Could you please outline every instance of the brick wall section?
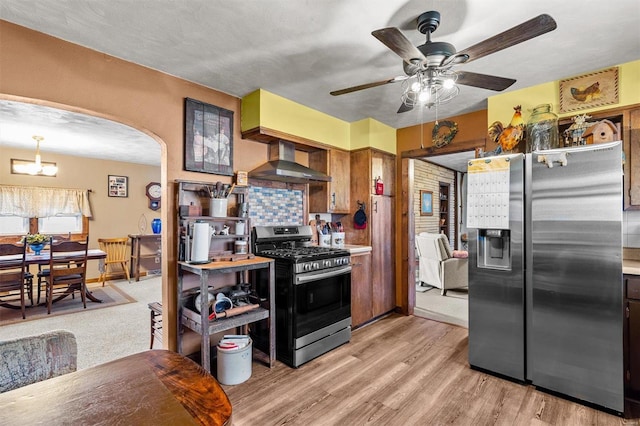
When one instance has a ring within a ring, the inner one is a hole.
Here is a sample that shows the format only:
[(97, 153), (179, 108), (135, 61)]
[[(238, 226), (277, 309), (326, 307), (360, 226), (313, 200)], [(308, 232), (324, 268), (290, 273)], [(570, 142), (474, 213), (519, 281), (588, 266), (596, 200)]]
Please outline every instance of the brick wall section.
[[(415, 234), (422, 232), (439, 233), (439, 228), (438, 224), (439, 220), (440, 203), (439, 196), (439, 183), (444, 182), (449, 183), (449, 224), (450, 235), (448, 237), (453, 248), (455, 239), (455, 218), (456, 208), (455, 197), (456, 193), (454, 185), (454, 172), (450, 170), (422, 160), (414, 160), (414, 198)], [(433, 210), (434, 214), (431, 216), (420, 216), (420, 190), (433, 191)]]

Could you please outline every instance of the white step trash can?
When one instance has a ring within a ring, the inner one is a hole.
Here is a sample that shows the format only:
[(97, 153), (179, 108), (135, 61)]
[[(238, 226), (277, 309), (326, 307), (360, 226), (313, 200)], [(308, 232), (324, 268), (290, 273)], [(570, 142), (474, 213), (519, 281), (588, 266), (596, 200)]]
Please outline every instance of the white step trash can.
[(251, 377), (252, 369), (252, 341), (250, 337), (246, 335), (225, 335), (220, 341), (217, 346), (217, 378), (220, 383), (224, 385), (236, 385), (244, 382)]

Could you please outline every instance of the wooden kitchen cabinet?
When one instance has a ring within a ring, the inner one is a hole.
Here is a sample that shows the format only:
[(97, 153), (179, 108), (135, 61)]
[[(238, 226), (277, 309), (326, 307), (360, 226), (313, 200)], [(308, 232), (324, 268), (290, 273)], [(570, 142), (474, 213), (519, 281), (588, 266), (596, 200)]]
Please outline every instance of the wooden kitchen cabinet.
[(395, 156), (373, 149), (367, 148), (351, 152), (351, 169), (358, 172), (351, 175), (351, 198), (354, 204), (351, 214), (355, 213), (358, 203), (364, 203), (365, 210), (368, 220), (367, 229), (354, 229), (352, 220), (345, 220), (343, 224), (345, 228), (346, 240), (349, 244), (371, 246), (371, 319), (394, 310), (396, 305), (395, 292), (395, 197), (388, 195), (375, 195), (375, 177), (380, 176), (383, 180), (385, 193), (393, 194), (394, 190), (393, 182), (395, 178)]
[[(623, 190), (624, 210), (640, 210), (640, 104), (637, 104), (623, 107), (610, 109), (589, 113), (589, 122), (595, 122), (606, 119), (610, 121), (621, 130), (621, 138), (623, 142), (623, 148), (625, 156), (623, 167), (624, 172), (623, 181), (624, 192)], [(565, 117), (559, 120), (559, 125), (560, 135), (562, 138), (562, 132), (572, 124), (571, 117)]]
[(625, 191), (624, 192), (624, 206), (625, 210), (640, 209), (640, 106), (629, 111), (629, 127), (628, 136), (626, 131), (623, 132), (625, 139), (624, 146), (626, 157), (624, 168), (625, 173), (624, 182)]
[(321, 150), (309, 153), (309, 167), (327, 174), (332, 177), (332, 182), (313, 182), (309, 184), (309, 211), (316, 213), (326, 212), (329, 213), (349, 213), (350, 207), (350, 189), (349, 185), (350, 175), (350, 152), (333, 149), (331, 150)]
[(352, 268), (351, 275), (351, 306), (352, 328), (356, 328), (364, 324), (373, 318), (373, 311), (372, 302), (373, 298), (371, 268), (371, 252), (351, 254), (351, 264)]
[(395, 297), (395, 277), (394, 226), (392, 226), (394, 219), (394, 198), (385, 196), (372, 196), (371, 223), (372, 236), (371, 240), (372, 252), (372, 279), (373, 303), (372, 308), (374, 317), (384, 314), (395, 309), (396, 304)]
[(625, 387), (625, 416), (628, 418), (635, 418), (640, 417), (640, 277), (633, 275), (624, 275), (625, 291), (625, 299), (624, 303), (625, 307), (624, 334), (624, 365), (625, 375), (624, 379)]
[[(353, 172), (350, 179), (352, 208), (349, 213), (353, 214), (358, 207), (358, 203), (364, 203), (366, 212), (368, 217), (370, 216), (371, 204), (372, 200), (371, 196), (375, 194), (375, 180), (378, 176), (382, 179), (384, 186), (383, 196), (394, 197), (395, 167), (395, 156), (391, 154), (369, 148), (351, 151), (351, 170), (355, 171)], [(364, 230), (354, 230), (351, 221), (344, 221), (347, 223), (346, 230), (347, 234), (346, 239), (350, 244), (365, 245), (371, 245), (371, 227)], [(391, 226), (394, 224), (390, 223), (387, 225)]]
[(382, 181), (384, 186), (384, 190), (382, 195), (393, 196), (395, 193), (394, 189), (395, 185), (395, 156), (393, 155), (378, 151), (371, 151), (371, 165), (372, 187), (371, 194), (375, 194), (375, 179), (379, 177)]

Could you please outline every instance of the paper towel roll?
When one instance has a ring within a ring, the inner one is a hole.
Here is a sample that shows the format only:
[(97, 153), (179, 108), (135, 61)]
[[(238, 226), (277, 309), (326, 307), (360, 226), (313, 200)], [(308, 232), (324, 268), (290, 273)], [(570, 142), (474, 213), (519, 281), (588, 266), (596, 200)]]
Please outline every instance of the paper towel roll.
[(191, 263), (209, 263), (209, 248), (211, 236), (209, 224), (204, 222), (195, 222), (193, 229), (193, 237), (191, 255)]

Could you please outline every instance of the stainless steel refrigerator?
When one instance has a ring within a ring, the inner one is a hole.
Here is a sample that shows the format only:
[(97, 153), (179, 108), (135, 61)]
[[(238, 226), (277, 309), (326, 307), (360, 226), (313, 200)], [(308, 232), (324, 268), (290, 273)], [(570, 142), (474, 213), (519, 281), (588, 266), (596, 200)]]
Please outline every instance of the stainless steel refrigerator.
[(467, 219), (469, 231), (469, 361), (471, 366), (554, 391), (619, 412), (623, 412), (623, 306), (622, 257), (622, 164), (621, 142), (562, 149), (471, 160), (467, 182)]

